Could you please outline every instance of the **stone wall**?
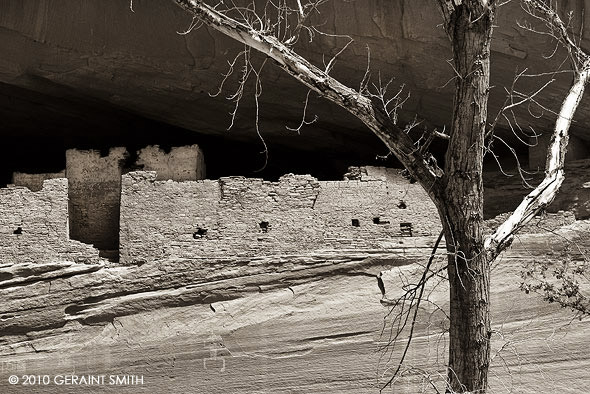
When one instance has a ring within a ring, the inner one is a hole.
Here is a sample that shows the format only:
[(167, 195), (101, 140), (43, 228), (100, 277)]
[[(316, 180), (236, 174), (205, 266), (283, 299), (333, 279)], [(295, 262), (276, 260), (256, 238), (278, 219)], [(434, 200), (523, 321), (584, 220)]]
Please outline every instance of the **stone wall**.
[(93, 245), (99, 249), (105, 251), (118, 249), (119, 211), (119, 203), (121, 191), (121, 181), (122, 165), (127, 155), (126, 149), (118, 147), (110, 149), (108, 156), (102, 157), (99, 151), (90, 150), (86, 151), (72, 149), (66, 151), (66, 173), (69, 183), (70, 232), (71, 238)]
[(189, 146), (174, 147), (167, 153), (158, 147), (158, 145), (145, 147), (138, 152), (138, 159), (136, 164), (140, 166), (146, 171), (156, 171), (157, 175), (157, 180), (167, 180), (184, 181), (205, 179), (205, 168), (204, 155), (197, 144)]
[(62, 178), (43, 181), (43, 187), (40, 191), (34, 192), (25, 187), (12, 187), (0, 189), (0, 255), (0, 263), (4, 264), (25, 263), (44, 263), (60, 261), (71, 261), (85, 263), (90, 263), (98, 261), (98, 251), (89, 245), (70, 240), (68, 232), (68, 181)]
[(398, 246), (403, 237), (436, 235), (440, 231), (435, 208), (418, 185), (412, 184), (393, 171), (378, 177), (368, 175), (356, 180), (321, 182), (310, 176), (285, 175), (277, 182), (239, 177), (228, 177), (215, 181), (211, 180), (180, 182), (156, 180), (156, 173), (139, 171), (123, 175), (121, 203), (120, 258), (123, 263), (138, 263), (170, 258), (201, 258), (300, 253), (304, 251), (339, 248), (386, 248), (393, 243)]
[[(59, 173), (49, 173), (29, 174), (17, 172), (13, 173), (13, 185), (24, 186), (33, 191), (41, 190), (44, 180), (65, 177), (69, 180), (69, 193), (70, 235), (73, 239), (92, 245), (101, 250), (101, 255), (116, 260), (118, 252), (121, 185), (121, 175), (126, 169), (124, 165), (127, 158), (127, 151), (124, 147), (111, 148), (107, 155), (102, 155), (100, 151), (71, 149), (66, 151), (66, 170)], [(205, 167), (203, 153), (197, 145), (174, 147), (167, 153), (156, 145), (143, 148), (139, 151), (137, 160), (132, 166), (157, 171), (158, 180), (172, 179), (178, 181), (182, 181), (203, 179), (205, 175)]]
[(65, 171), (54, 173), (42, 173), (30, 174), (26, 173), (18, 172), (13, 173), (12, 179), (12, 183), (16, 186), (23, 186), (28, 188), (32, 191), (40, 191), (43, 187), (43, 182), (48, 179), (65, 178)]
[(400, 237), (433, 236), (440, 231), (436, 209), (418, 185), (410, 185), (406, 179), (393, 183), (378, 179), (356, 180), (329, 182), (320, 182), (322, 188), (315, 207), (323, 228), (326, 244), (336, 247), (339, 245), (343, 247), (376, 248), (386, 247), (390, 242), (399, 243), (393, 239)]

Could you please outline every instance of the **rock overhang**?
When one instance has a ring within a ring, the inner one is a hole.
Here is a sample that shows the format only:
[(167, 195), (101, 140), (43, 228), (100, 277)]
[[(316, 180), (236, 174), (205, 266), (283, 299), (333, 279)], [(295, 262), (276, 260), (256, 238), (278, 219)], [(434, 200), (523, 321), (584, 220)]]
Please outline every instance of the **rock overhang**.
[[(171, 2), (136, 2), (133, 13), (126, 2), (95, 2), (50, 1), (45, 8), (35, 1), (23, 2), (11, 0), (0, 17), (0, 50), (4, 55), (0, 65), (0, 90), (5, 101), (2, 134), (18, 144), (18, 135), (70, 140), (70, 146), (97, 145), (101, 141), (112, 141), (111, 146), (121, 144), (117, 139), (124, 135), (131, 140), (138, 137), (134, 125), (155, 135), (149, 143), (162, 143), (173, 134), (180, 135), (190, 132), (197, 136), (244, 144), (253, 152), (260, 153), (262, 144), (254, 130), (254, 101), (247, 95), (241, 103), (235, 130), (227, 132), (233, 103), (225, 99), (237, 86), (228, 80), (227, 89), (216, 98), (209, 95), (218, 89), (228, 62), (243, 48), (230, 40), (203, 27), (185, 35), (176, 34), (190, 24), (191, 18)], [(352, 2), (326, 7), (322, 14), (327, 30), (350, 35), (355, 41), (336, 64), (333, 74), (351, 86), (357, 86), (364, 74), (369, 46), (373, 73), (380, 72), (384, 78), (394, 77), (396, 86), (403, 84), (411, 95), (402, 111), (403, 119), (410, 120), (416, 115), (428, 127), (442, 127), (450, 123), (453, 71), (447, 61), (451, 56), (448, 41), (440, 25), (440, 16), (433, 5), (424, 1), (405, 1), (391, 3), (371, 2), (362, 5)], [(354, 161), (373, 157), (386, 151), (377, 139), (349, 114), (312, 94), (309, 116), (318, 115), (319, 122), (304, 128), (300, 134), (288, 131), (284, 126), (296, 126), (301, 120), (306, 90), (277, 67), (267, 67), (261, 104), (262, 134), (266, 142), (280, 154), (271, 155), (273, 161), (286, 150), (329, 153), (336, 160), (347, 157)], [(516, 71), (528, 68), (530, 74), (551, 71), (558, 67), (563, 57), (544, 58), (553, 48), (545, 37), (524, 31), (515, 24), (524, 17), (517, 4), (509, 4), (500, 8), (493, 44), (490, 111), (498, 110), (504, 100), (504, 87), (510, 87)], [(342, 39), (317, 37), (312, 44), (302, 39), (297, 50), (320, 65), (323, 54), (332, 55), (346, 42)], [(570, 74), (558, 74), (548, 89), (546, 103), (555, 106), (569, 85)], [(541, 111), (521, 123), (546, 133), (551, 130), (553, 115), (547, 111)], [(590, 106), (583, 103), (571, 131), (583, 140), (590, 139), (584, 125), (590, 117)], [(573, 25), (581, 25), (585, 1), (560, 3), (561, 11), (573, 10)], [(519, 91), (533, 91), (545, 82), (544, 78), (521, 78)], [(585, 39), (590, 33), (581, 31)]]

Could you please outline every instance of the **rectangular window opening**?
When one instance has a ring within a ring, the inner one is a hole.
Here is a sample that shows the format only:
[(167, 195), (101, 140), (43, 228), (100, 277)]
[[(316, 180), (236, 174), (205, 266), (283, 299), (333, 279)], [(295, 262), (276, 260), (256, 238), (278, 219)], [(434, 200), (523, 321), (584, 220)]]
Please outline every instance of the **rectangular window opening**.
[(408, 222), (402, 222), (401, 224), (400, 222), (400, 227), (401, 235), (404, 236), (408, 237), (412, 237), (412, 232), (413, 228), (412, 227), (412, 223)]

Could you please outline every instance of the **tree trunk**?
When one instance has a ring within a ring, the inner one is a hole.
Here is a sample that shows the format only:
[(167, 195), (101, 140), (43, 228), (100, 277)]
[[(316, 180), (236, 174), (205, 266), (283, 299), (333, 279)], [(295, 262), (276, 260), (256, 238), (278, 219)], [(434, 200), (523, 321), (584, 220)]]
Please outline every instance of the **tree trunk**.
[(448, 385), (447, 392), (458, 393), (471, 392), (484, 393), (486, 388), (490, 355), (490, 338), (491, 334), (489, 294), (490, 290), (490, 274), (489, 263), (482, 251), (481, 237), (471, 238), (473, 233), (479, 232), (478, 226), (468, 225), (460, 213), (455, 219), (449, 211), (448, 215), (450, 224), (445, 227), (445, 236), (453, 241), (447, 243), (447, 249), (449, 253), (448, 264), (448, 271), (450, 286), (450, 333), (448, 375)]
[(494, 11), (492, 6), (472, 7), (464, 4), (456, 6), (447, 23), (447, 32), (453, 45), (456, 86), (452, 131), (446, 158), (444, 180), (444, 201), (437, 203), (444, 229), (448, 255), (448, 271), (450, 286), (450, 338), (447, 392), (471, 392), (484, 393), (486, 389), (490, 354), (490, 341), (491, 331), (489, 310), (490, 272), (488, 259), (484, 252), (482, 228), (483, 218), (483, 191), (482, 172), (489, 86), (489, 66), (490, 44)]

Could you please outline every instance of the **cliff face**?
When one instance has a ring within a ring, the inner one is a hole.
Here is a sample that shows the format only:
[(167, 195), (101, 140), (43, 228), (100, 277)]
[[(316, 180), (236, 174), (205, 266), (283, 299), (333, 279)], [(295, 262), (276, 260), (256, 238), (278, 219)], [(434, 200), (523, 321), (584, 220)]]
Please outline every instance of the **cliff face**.
[[(135, 1), (131, 12), (128, 1), (56, 0), (2, 0), (0, 18), (0, 92), (6, 102), (3, 106), (4, 132), (29, 127), (38, 120), (29, 112), (40, 111), (47, 123), (59, 123), (64, 116), (74, 122), (87, 120), (99, 131), (102, 116), (116, 110), (122, 110), (201, 133), (225, 135), (232, 106), (225, 98), (236, 86), (230, 82), (224, 94), (212, 99), (208, 93), (216, 91), (228, 63), (242, 47), (206, 28), (196, 29), (189, 34), (180, 35), (190, 24), (191, 18), (169, 1)], [(411, 97), (404, 106), (405, 117), (410, 119), (417, 115), (431, 125), (441, 126), (450, 122), (453, 71), (447, 62), (451, 55), (448, 41), (441, 27), (438, 9), (427, 0), (395, 1), (371, 0), (367, 1), (336, 1), (322, 10), (321, 22), (327, 32), (350, 35), (355, 42), (336, 64), (334, 74), (352, 86), (358, 86), (367, 65), (367, 44), (370, 49), (373, 76), (380, 72), (383, 79), (395, 78), (394, 86), (404, 84)], [(301, 137), (285, 130), (284, 125), (294, 126), (299, 123), (306, 91), (276, 68), (267, 67), (261, 113), (264, 135), (273, 143), (301, 149), (331, 150), (345, 152), (369, 149), (374, 156), (378, 144), (359, 123), (339, 109), (312, 96), (311, 112), (320, 116), (320, 122), (304, 129)], [(564, 58), (561, 53), (548, 60), (543, 58), (554, 50), (546, 36), (532, 34), (519, 28), (515, 22), (526, 19), (516, 1), (500, 8), (493, 44), (491, 114), (504, 102), (504, 87), (510, 87), (516, 70), (528, 69), (529, 74), (555, 70)], [(318, 36), (311, 44), (302, 39), (297, 50), (321, 65), (322, 55), (332, 56), (347, 40)], [(247, 97), (241, 104), (239, 123), (228, 138), (240, 141), (258, 141), (253, 129), (253, 100)], [(590, 12), (582, 13), (583, 6), (590, 6), (590, 0), (559, 1), (561, 12), (572, 11), (572, 26), (589, 25)], [(562, 73), (549, 87), (541, 102), (554, 109), (568, 84), (571, 76)], [(523, 121), (523, 126), (531, 125), (540, 132), (549, 130), (554, 115), (539, 108), (532, 108), (535, 115)], [(587, 139), (584, 125), (590, 118), (590, 106), (584, 103), (580, 107), (575, 132)], [(523, 92), (532, 92), (545, 83), (547, 78), (521, 78), (516, 88)], [(590, 37), (589, 28), (583, 28), (584, 40)], [(66, 132), (57, 127), (56, 135)], [(72, 134), (83, 134), (85, 130), (78, 130)], [(101, 133), (108, 137), (106, 128)]]
[[(382, 305), (375, 275), (384, 269), (385, 298), (393, 299), (401, 294), (401, 278), (419, 275), (419, 265), (429, 253), (433, 243), (400, 245), (398, 252), (365, 251), (345, 254), (334, 252), (255, 258), (231, 258), (210, 261), (170, 260), (131, 266), (51, 264), (2, 266), (0, 283), (4, 309), (0, 320), (2, 367), (0, 390), (4, 393), (34, 392), (55, 393), (87, 392), (88, 386), (55, 384), (65, 375), (106, 375), (130, 375), (143, 378), (143, 384), (93, 387), (102, 392), (151, 392), (266, 393), (283, 392), (356, 393), (377, 392), (379, 379), (389, 374), (399, 355), (399, 347), (389, 363), (389, 355), (378, 349), (390, 339), (388, 308)], [(539, 296), (519, 291), (521, 262), (558, 260), (568, 253), (576, 263), (582, 257), (573, 249), (568, 250), (566, 238), (587, 249), (589, 223), (577, 222), (557, 230), (551, 239), (547, 233), (523, 235), (492, 269), (493, 351), (491, 386), (496, 393), (578, 393), (589, 385), (587, 371), (590, 324), (573, 318), (571, 313), (541, 300)], [(397, 383), (394, 392), (415, 393), (428, 388), (427, 372), (439, 386), (447, 349), (444, 312), (448, 310), (448, 293), (444, 282), (428, 290), (430, 303), (423, 303), (406, 366), (414, 368)], [(51, 384), (33, 387), (7, 384), (8, 375), (46, 375), (51, 376)], [(444, 265), (443, 254), (435, 260)]]
[[(1, 244), (13, 260), (0, 262), (0, 321), (0, 392), (80, 392), (88, 387), (56, 384), (55, 375), (141, 375), (143, 389), (152, 392), (360, 392), (376, 391), (381, 377), (390, 374), (389, 356), (378, 349), (388, 340), (387, 308), (383, 306), (376, 276), (383, 271), (387, 299), (396, 297), (402, 286), (400, 274), (413, 275), (431, 252), (433, 237), (405, 237), (386, 246), (366, 243), (364, 250), (288, 249), (283, 255), (224, 255), (224, 238), (211, 248), (219, 254), (207, 260), (164, 251), (158, 258), (133, 261), (125, 267), (99, 258), (97, 249), (68, 240), (65, 183), (49, 180), (57, 197), (44, 197), (48, 191), (20, 191), (0, 220), (7, 237)], [(231, 106), (223, 95), (213, 97), (228, 63), (242, 47), (204, 28), (179, 36), (192, 20), (169, 1), (134, 0), (134, 12), (124, 0), (0, 0), (0, 132), (10, 143), (0, 144), (0, 169), (39, 154), (47, 147), (38, 141), (56, 141), (62, 155), (66, 147), (102, 142), (114, 147), (114, 138), (141, 139), (146, 131), (169, 142), (171, 126), (178, 126), (197, 136), (221, 136), (241, 146), (259, 143), (253, 128), (253, 102), (247, 98), (242, 102), (236, 129), (226, 134)], [(523, 235), (493, 268), (492, 299), (494, 331), (493, 392), (579, 392), (588, 386), (587, 365), (590, 327), (587, 321), (571, 321), (572, 314), (519, 291), (521, 262), (560, 260), (572, 251), (567, 239), (587, 249), (590, 224), (568, 219), (565, 227), (553, 233)], [(358, 86), (366, 68), (366, 45), (370, 45), (372, 69), (412, 92), (404, 108), (404, 117), (420, 116), (431, 127), (450, 123), (453, 72), (447, 61), (451, 53), (436, 10), (428, 0), (340, 1), (322, 12), (327, 31), (350, 34), (356, 41), (338, 63), (333, 73), (352, 86)], [(277, 69), (268, 66), (261, 111), (266, 142), (302, 153), (319, 154), (317, 164), (330, 152), (347, 159), (383, 153), (382, 146), (359, 123), (339, 109), (312, 96), (310, 105), (321, 120), (297, 135), (284, 129), (300, 122), (306, 91)], [(554, 70), (564, 57), (542, 58), (553, 50), (546, 37), (523, 32), (514, 22), (523, 17), (515, 1), (501, 8), (493, 49), (492, 113), (504, 100), (503, 86), (510, 86), (516, 69), (538, 73)], [(424, 304), (407, 365), (415, 367), (396, 386), (396, 392), (417, 393), (429, 384), (422, 371), (443, 371), (446, 348), (444, 311), (448, 310), (448, 291), (443, 283), (431, 292), (433, 304)], [(299, 50), (320, 65), (322, 54), (334, 55), (346, 40), (319, 36), (312, 45), (302, 40)], [(280, 224), (316, 225), (306, 206), (297, 222), (274, 205), (280, 186), (269, 186), (264, 196)], [(560, 208), (573, 209), (579, 217), (588, 218), (587, 189), (583, 181), (567, 192), (569, 203), (557, 201)], [(373, 216), (346, 216), (336, 230), (359, 231), (353, 219), (373, 227), (369, 238), (392, 236)], [(252, 226), (231, 234), (248, 234), (240, 245), (268, 238), (264, 226), (275, 225), (274, 218), (258, 217)], [(588, 25), (590, 0), (558, 2), (562, 10), (573, 10), (573, 26)], [(157, 241), (159, 233), (183, 224), (164, 212), (142, 228)], [(555, 108), (567, 87), (569, 75), (558, 74), (541, 103)], [(20, 203), (37, 199), (61, 209), (53, 223), (45, 210), (32, 211), (35, 221), (23, 222), (21, 216), (32, 212)], [(492, 178), (491, 195), (499, 196), (491, 210), (504, 211), (508, 192), (516, 196), (513, 186)], [(7, 376), (46, 375), (52, 379), (48, 386), (8, 385)], [(551, 129), (552, 113), (532, 108), (534, 116), (525, 122), (543, 132)], [(23, 250), (41, 254), (54, 245), (67, 245), (49, 261), (18, 260)], [(587, 141), (588, 99), (581, 106), (573, 133)], [(179, 237), (176, 231), (168, 231), (166, 240), (200, 242), (198, 226)], [(527, 78), (519, 81), (518, 90), (532, 92), (547, 80)], [(325, 183), (327, 206), (346, 194)], [(314, 197), (314, 186), (284, 192)], [(137, 392), (132, 386), (99, 388), (107, 392)], [(246, 181), (232, 179), (229, 185), (247, 192)], [(219, 161), (236, 160), (228, 151), (220, 150)], [(300, 235), (303, 242), (318, 230), (306, 228)], [(228, 224), (231, 218), (218, 218), (208, 227)], [(584, 181), (587, 165), (574, 169)], [(138, 242), (134, 251), (152, 252)], [(129, 212), (141, 218), (142, 205)], [(258, 196), (245, 195), (259, 207)], [(233, 200), (225, 206), (239, 210)], [(307, 156), (289, 157), (304, 162)], [(154, 187), (169, 187), (154, 180)], [(341, 211), (352, 214), (348, 204)]]
[[(68, 216), (68, 179), (46, 179), (41, 190), (33, 192), (24, 187), (0, 189), (0, 292), (3, 301), (0, 313), (0, 393), (32, 390), (24, 379), (35, 375), (49, 380), (36, 388), (41, 392), (70, 393), (86, 391), (88, 384), (71, 384), (72, 376), (93, 376), (100, 391), (119, 390), (126, 392), (168, 390), (172, 392), (374, 392), (399, 358), (399, 345), (391, 356), (385, 349), (393, 328), (388, 305), (403, 293), (405, 284), (416, 283), (431, 252), (438, 229), (434, 208), (421, 190), (394, 171), (369, 167), (351, 170), (345, 181), (320, 181), (308, 176), (287, 175), (279, 183), (239, 177), (192, 181), (157, 180), (155, 171), (123, 174), (120, 216), (122, 257), (118, 263), (99, 258), (99, 250), (68, 238)], [(495, 327), (492, 388), (497, 392), (574, 392), (586, 384), (588, 321), (572, 322), (574, 315), (544, 301), (537, 295), (520, 292), (522, 262), (530, 268), (541, 262), (558, 265), (569, 260), (572, 267), (585, 261), (584, 251), (589, 248), (590, 223), (563, 213), (532, 222), (511, 249), (495, 262), (492, 272), (492, 307)], [(409, 369), (395, 387), (395, 392), (413, 393), (421, 391), (430, 376), (440, 387), (447, 349), (448, 290), (445, 281), (434, 278), (427, 289), (428, 302), (423, 301), (407, 365)], [(444, 268), (447, 259), (440, 249), (432, 269)], [(98, 152), (74, 152), (68, 156), (97, 159)], [(125, 386), (110, 384), (110, 377), (124, 379)], [(175, 157), (150, 148), (156, 158)], [(6, 379), (13, 374), (22, 382), (12, 386)], [(106, 189), (105, 184), (87, 190)], [(104, 161), (96, 167), (104, 172)]]

